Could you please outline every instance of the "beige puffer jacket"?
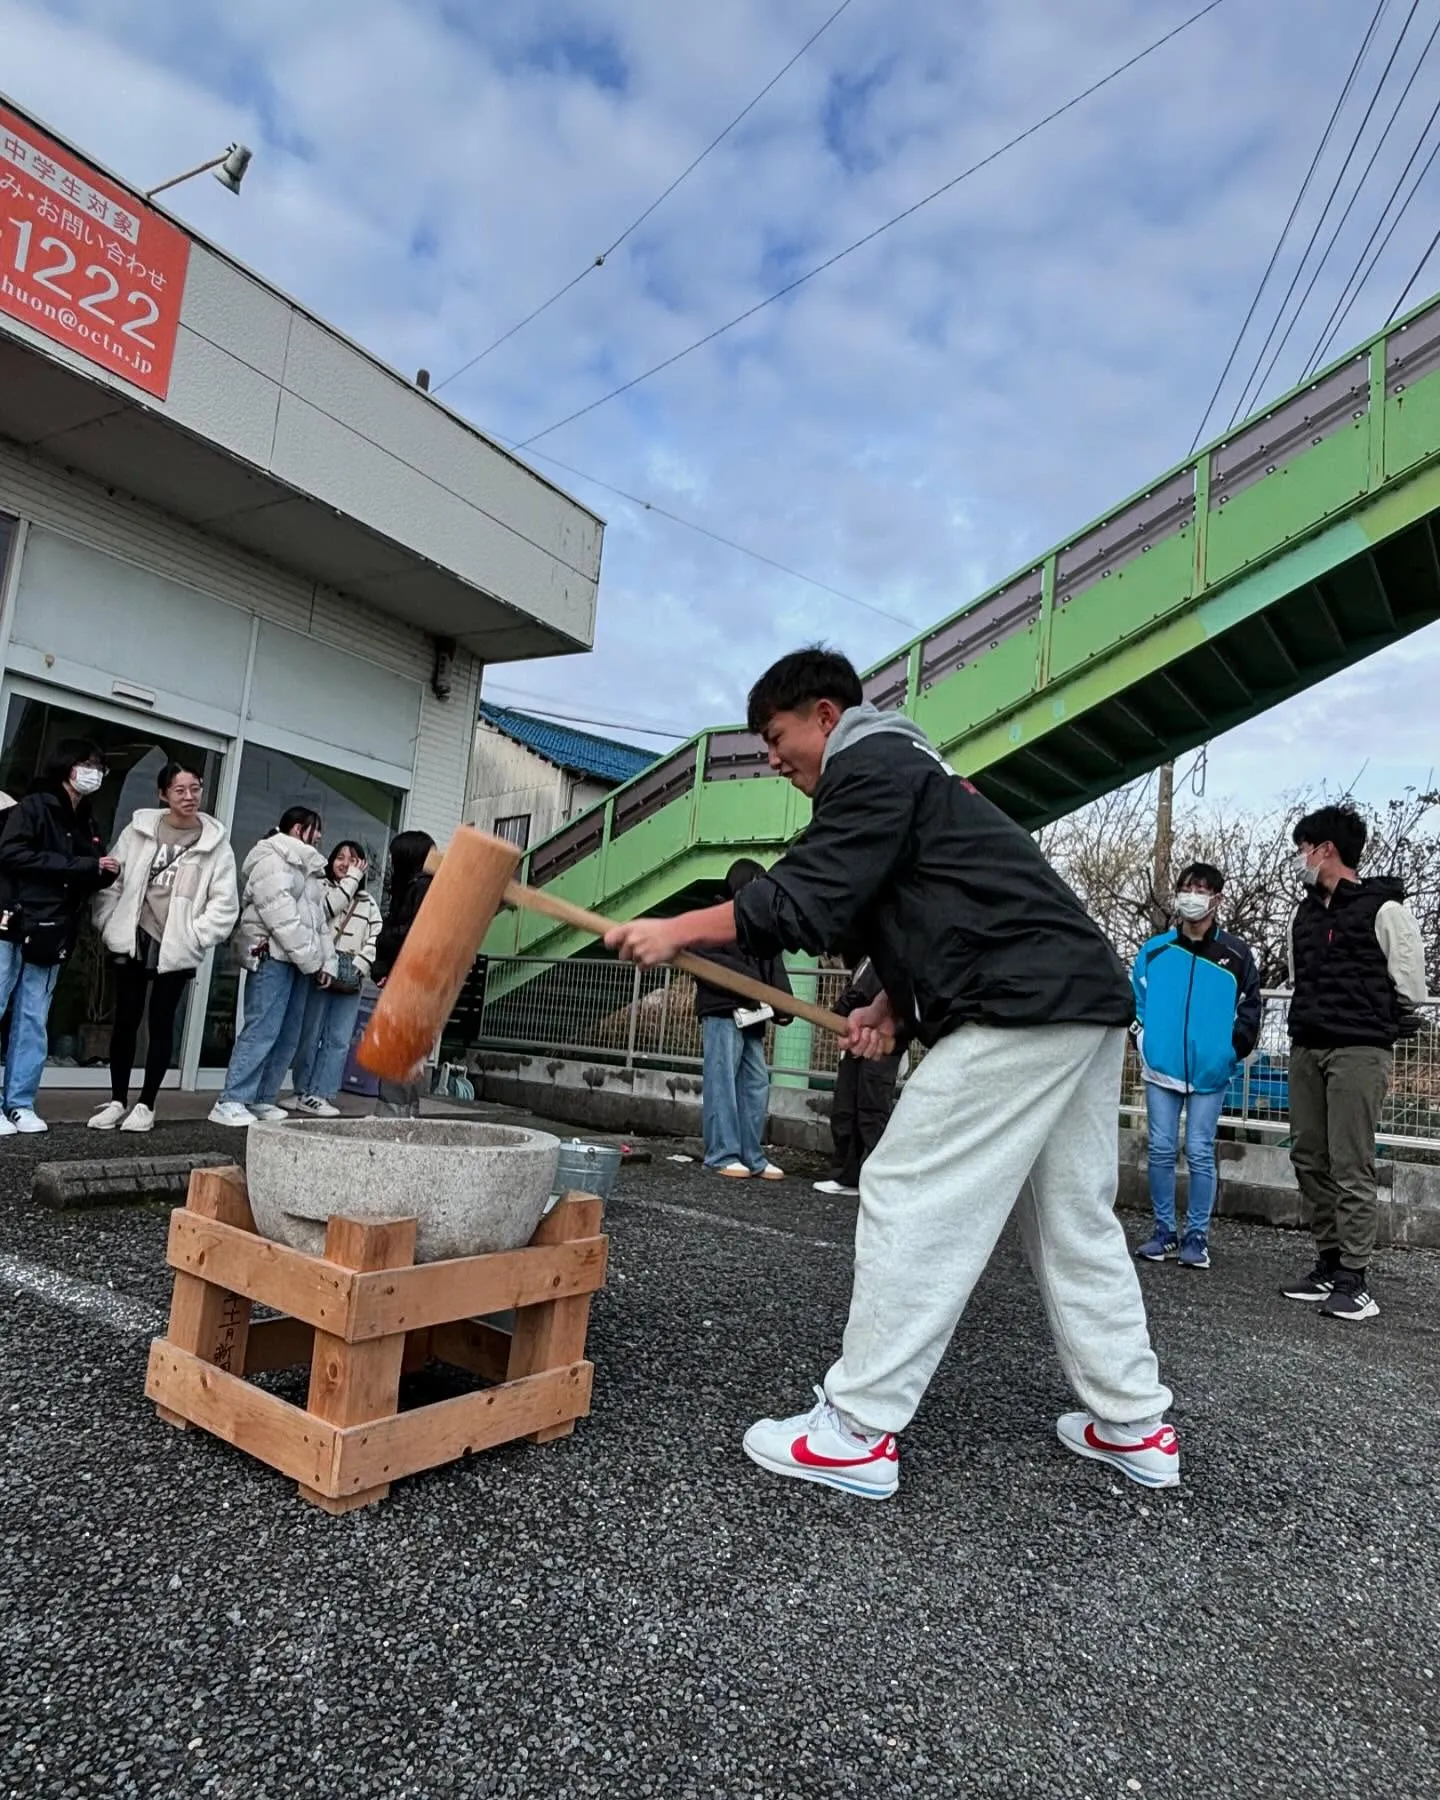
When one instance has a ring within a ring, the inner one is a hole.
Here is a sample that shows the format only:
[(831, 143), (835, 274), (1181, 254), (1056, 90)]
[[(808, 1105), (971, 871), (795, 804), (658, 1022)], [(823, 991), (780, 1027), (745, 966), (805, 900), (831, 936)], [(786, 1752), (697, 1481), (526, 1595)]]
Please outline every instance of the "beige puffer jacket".
[(272, 957), (291, 963), (306, 975), (334, 974), (337, 966), (326, 896), (326, 862), (317, 850), (292, 835), (277, 833), (260, 841), (248, 854), (242, 866), (242, 910), (235, 938), (242, 952), (259, 943), (266, 943)]

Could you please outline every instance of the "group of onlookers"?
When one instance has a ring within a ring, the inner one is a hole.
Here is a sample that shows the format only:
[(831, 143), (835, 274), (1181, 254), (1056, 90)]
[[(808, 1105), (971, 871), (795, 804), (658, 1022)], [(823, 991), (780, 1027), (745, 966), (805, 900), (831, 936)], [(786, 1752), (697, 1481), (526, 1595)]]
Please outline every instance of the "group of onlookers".
[[(59, 743), (30, 792), (0, 815), (0, 1015), (9, 1009), (0, 1136), (47, 1129), (34, 1104), (48, 1049), (48, 1016), (56, 984), (88, 916), (99, 930), (112, 969), (114, 1009), (110, 1035), (111, 1097), (88, 1122), (96, 1130), (149, 1131), (174, 1052), (176, 1023), (188, 986), (210, 950), (229, 943), (240, 965), (242, 1021), (211, 1121), (236, 1127), (303, 1114), (333, 1118), (366, 980), (384, 983), (428, 882), (422, 868), (434, 842), (425, 832), (402, 832), (391, 843), (391, 903), (387, 919), (366, 887), (368, 858), (361, 843), (344, 839), (322, 854), (323, 820), (313, 809), (293, 806), (246, 856), (238, 872), (228, 832), (203, 806), (203, 773), (187, 760), (169, 760), (158, 773), (156, 806), (138, 809), (108, 851), (90, 804), (107, 775), (104, 758), (95, 744), (70, 738)], [(418, 1089), (381, 1086), (381, 1107), (401, 1113), (418, 1111)], [(141, 1086), (132, 1106), (131, 1087), (141, 1025), (149, 1030)], [(290, 1099), (279, 1102), (288, 1077), (294, 1080)]]

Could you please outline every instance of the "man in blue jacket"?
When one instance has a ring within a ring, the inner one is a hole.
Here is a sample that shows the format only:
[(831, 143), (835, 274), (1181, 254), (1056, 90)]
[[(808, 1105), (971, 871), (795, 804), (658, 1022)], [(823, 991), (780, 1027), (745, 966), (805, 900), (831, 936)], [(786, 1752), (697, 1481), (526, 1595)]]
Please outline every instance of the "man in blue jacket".
[[(1262, 1002), (1256, 961), (1246, 943), (1216, 925), (1225, 878), (1219, 868), (1197, 861), (1179, 874), (1174, 910), (1178, 925), (1144, 943), (1132, 968), (1137, 1040), (1145, 1084), (1149, 1142), (1149, 1187), (1156, 1229), (1135, 1255), (1155, 1263), (1177, 1256), (1182, 1268), (1209, 1268), (1208, 1229), (1216, 1194), (1215, 1140), (1226, 1090), (1237, 1065), (1256, 1046)], [(1177, 1233), (1176, 1170), (1182, 1109), (1186, 1120), (1185, 1148), (1190, 1180), (1184, 1238)]]

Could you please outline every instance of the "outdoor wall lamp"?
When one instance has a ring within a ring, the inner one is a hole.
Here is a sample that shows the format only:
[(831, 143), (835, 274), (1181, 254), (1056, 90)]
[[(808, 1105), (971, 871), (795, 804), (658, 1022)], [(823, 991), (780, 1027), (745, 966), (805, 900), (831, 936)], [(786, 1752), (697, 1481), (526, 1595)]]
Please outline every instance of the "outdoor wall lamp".
[(222, 154), (164, 182), (146, 192), (146, 200), (207, 170), (213, 171), (215, 178), (232, 193), (239, 195), (243, 178), (253, 158), (253, 153), (249, 147), (239, 143), (232, 143)]

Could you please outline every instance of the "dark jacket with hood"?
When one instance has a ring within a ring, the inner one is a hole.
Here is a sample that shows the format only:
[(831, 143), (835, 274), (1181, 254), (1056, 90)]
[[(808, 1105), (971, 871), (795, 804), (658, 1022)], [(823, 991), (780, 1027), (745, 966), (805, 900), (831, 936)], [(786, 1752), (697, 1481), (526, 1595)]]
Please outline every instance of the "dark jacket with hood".
[(377, 982), (385, 980), (391, 971), (433, 879), (430, 875), (420, 871), (411, 881), (385, 915), (378, 935), (372, 969), (372, 979)]
[[(763, 982), (787, 994), (793, 991), (779, 954), (756, 958), (734, 947), (706, 948), (700, 953), (705, 959)], [(697, 1018), (728, 1017), (738, 1008), (750, 1008), (754, 1004), (741, 996), (696, 979), (694, 1005)], [(776, 1022), (783, 1025), (790, 1022), (787, 1016), (777, 1013)], [(760, 1031), (764, 1027), (758, 1025), (750, 1029)]]
[(1371, 877), (1356, 881), (1341, 880), (1327, 899), (1316, 889), (1309, 890), (1292, 919), (1290, 957), (1293, 991), (1289, 1011), (1289, 1032), (1296, 1046), (1315, 1049), (1356, 1046), (1391, 1047), (1411, 1026), (1411, 1008), (1425, 997), (1423, 949), (1417, 924), (1404, 905), (1404, 885), (1393, 877)]
[(114, 882), (116, 875), (99, 867), (107, 847), (85, 797), (74, 805), (62, 785), (41, 784), (3, 815), (4, 824), (0, 834), (0, 911), (18, 915), (5, 935), (15, 937), (36, 927), (52, 927), (55, 949), (63, 955), (73, 948), (88, 903), (95, 893)]
[(896, 1012), (928, 1046), (967, 1022), (1012, 1028), (1071, 1022), (1125, 1028), (1134, 1014), (1128, 973), (1099, 929), (1026, 832), (946, 765), (917, 726), (905, 717), (864, 705), (846, 710), (828, 741), (810, 824), (767, 875), (748, 884), (734, 900), (739, 943), (754, 955), (772, 954), (778, 949), (868, 953)]

